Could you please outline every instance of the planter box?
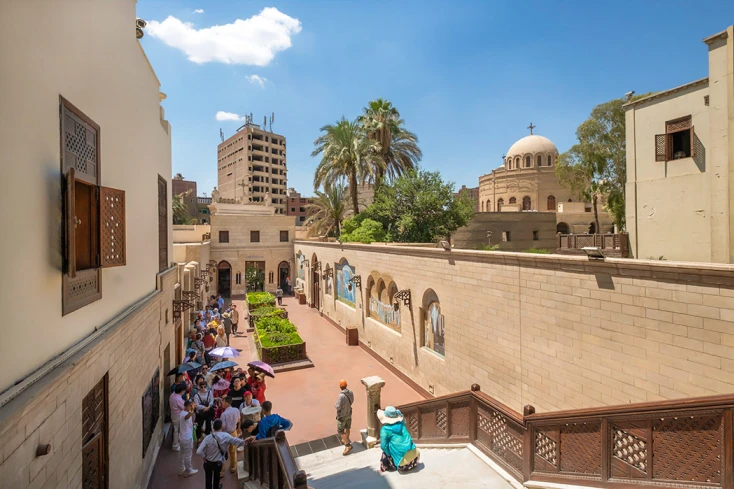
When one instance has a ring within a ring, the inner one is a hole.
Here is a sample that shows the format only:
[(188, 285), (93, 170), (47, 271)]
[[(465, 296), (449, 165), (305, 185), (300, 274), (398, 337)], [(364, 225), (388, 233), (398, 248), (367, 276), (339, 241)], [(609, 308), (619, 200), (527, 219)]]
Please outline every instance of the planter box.
[(272, 303), (268, 303), (252, 304), (248, 302), (247, 301), (248, 311), (252, 311), (258, 308), (268, 306), (274, 306), (276, 305), (276, 301), (274, 299)]
[(351, 327), (346, 329), (346, 339), (347, 345), (352, 346), (359, 346), (358, 333), (358, 329), (354, 327)]
[(263, 348), (260, 339), (256, 329), (254, 335), (255, 344), (260, 360), (272, 366), (279, 364), (291, 362), (307, 360), (306, 349), (306, 342), (297, 344)]
[(298, 297), (299, 304), (304, 305), (308, 302), (307, 301), (306, 294), (301, 292), (296, 292), (296, 296)]
[[(255, 327), (255, 323), (254, 325), (255, 318), (260, 316), (254, 316), (250, 314), (248, 319), (249, 321), (249, 325), (250, 329), (254, 329)], [(284, 319), (288, 319), (288, 311), (284, 311), (278, 315), (280, 317)]]

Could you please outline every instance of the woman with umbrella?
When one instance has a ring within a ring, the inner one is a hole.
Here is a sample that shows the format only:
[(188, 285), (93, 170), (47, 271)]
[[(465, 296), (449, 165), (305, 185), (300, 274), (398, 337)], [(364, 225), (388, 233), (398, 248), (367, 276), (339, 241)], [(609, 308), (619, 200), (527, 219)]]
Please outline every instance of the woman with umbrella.
[(266, 385), (264, 379), (266, 375), (274, 378), (274, 373), (272, 367), (264, 362), (258, 361), (254, 361), (247, 364), (249, 368), (248, 371), (249, 377), (247, 381), (255, 399), (262, 405), (266, 400), (265, 395)]

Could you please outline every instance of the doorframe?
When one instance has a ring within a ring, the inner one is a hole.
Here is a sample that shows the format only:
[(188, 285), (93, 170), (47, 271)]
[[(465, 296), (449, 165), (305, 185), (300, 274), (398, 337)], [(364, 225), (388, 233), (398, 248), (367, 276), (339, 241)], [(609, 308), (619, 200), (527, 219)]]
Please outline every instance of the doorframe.
[[(220, 289), (220, 270), (228, 269), (230, 274), (229, 281), (228, 293), (228, 297), (232, 297), (232, 287), (233, 273), (233, 269), (230, 263), (226, 260), (221, 260), (217, 265), (217, 291), (219, 295), (223, 292)], [(222, 267), (223, 262), (227, 264), (227, 267)]]

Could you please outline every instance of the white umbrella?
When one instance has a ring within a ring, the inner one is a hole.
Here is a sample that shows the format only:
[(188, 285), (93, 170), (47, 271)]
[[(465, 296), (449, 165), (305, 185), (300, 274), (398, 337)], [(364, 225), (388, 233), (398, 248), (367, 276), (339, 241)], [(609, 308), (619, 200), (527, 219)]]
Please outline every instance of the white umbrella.
[(211, 350), (210, 355), (222, 358), (231, 358), (239, 356), (240, 354), (236, 349), (231, 347), (226, 346), (224, 347), (219, 347)]

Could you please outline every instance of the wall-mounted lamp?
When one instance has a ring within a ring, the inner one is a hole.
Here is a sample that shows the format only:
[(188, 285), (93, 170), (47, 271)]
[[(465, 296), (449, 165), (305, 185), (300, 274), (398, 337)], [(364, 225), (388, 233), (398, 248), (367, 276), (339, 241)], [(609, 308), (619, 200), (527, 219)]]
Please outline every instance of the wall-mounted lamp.
[(605, 255), (601, 251), (600, 247), (583, 247), (582, 249), (586, 254), (590, 260), (605, 260)]
[(313, 265), (313, 270), (321, 270), (321, 263), (320, 261), (316, 261)]
[(193, 290), (191, 291), (186, 290), (188, 291), (183, 291), (182, 294), (183, 299), (189, 301), (194, 302), (198, 300), (199, 298), (199, 292)]
[(328, 268), (324, 270), (322, 276), (325, 281), (328, 277), (333, 277), (333, 269), (329, 268)]
[(302, 268), (305, 267), (309, 267), (310, 263), (308, 259), (306, 259), (302, 261)]
[(393, 297), (395, 307), (399, 305), (399, 301), (402, 300), (405, 306), (410, 307), (411, 305), (411, 294), (410, 289), (399, 290)]
[(189, 309), (194, 309), (196, 305), (191, 303), (186, 300), (173, 300), (173, 315), (174, 319), (181, 318), (181, 313)]
[(352, 283), (361, 290), (362, 285), (361, 282), (361, 275), (356, 275), (349, 279), (349, 283), (352, 284)]

